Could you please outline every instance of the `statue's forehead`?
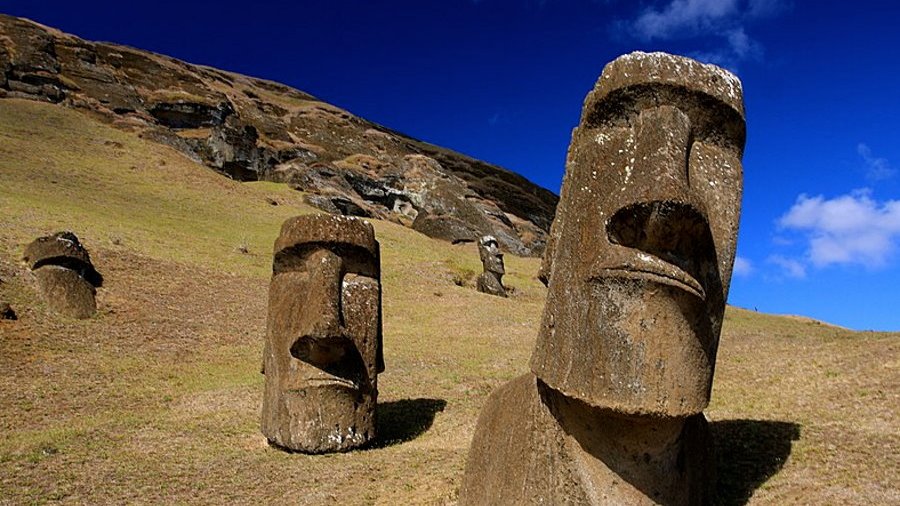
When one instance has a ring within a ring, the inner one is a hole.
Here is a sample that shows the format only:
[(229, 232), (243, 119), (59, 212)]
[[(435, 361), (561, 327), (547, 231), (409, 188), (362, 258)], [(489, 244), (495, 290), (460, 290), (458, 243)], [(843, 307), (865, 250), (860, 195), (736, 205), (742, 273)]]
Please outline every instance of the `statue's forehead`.
[(634, 52), (618, 58), (606, 66), (597, 82), (585, 101), (584, 113), (588, 113), (596, 103), (604, 101), (618, 90), (630, 88), (663, 88), (678, 89), (697, 94), (704, 95), (719, 102), (732, 109), (743, 119), (744, 112), (742, 87), (740, 81), (734, 74), (718, 67), (702, 63), (683, 57), (661, 53)]
[(311, 248), (346, 247), (357, 250), (363, 250), (374, 257), (378, 257), (378, 245), (375, 239), (373, 226), (366, 221), (350, 217), (327, 215), (305, 215), (292, 218), (284, 222), (279, 236), (275, 243), (274, 252), (278, 253), (285, 249), (306, 246)]
[(617, 131), (616, 126), (631, 130), (639, 126), (635, 119), (646, 111), (672, 106), (685, 114), (696, 139), (742, 154), (746, 140), (746, 130), (740, 81), (730, 72), (681, 57), (657, 53), (631, 53), (608, 64), (596, 85), (586, 98), (579, 127), (581, 129), (601, 129), (604, 135), (596, 140), (601, 144), (628, 142), (629, 138), (625, 131)]

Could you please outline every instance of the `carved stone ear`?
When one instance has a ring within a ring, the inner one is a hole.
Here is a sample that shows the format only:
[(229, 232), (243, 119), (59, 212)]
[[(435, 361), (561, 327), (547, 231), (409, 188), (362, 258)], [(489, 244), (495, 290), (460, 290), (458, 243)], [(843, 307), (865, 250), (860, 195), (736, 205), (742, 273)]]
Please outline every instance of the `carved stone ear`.
[(537, 275), (538, 279), (543, 283), (545, 287), (549, 285), (549, 279), (552, 268), (552, 258), (555, 242), (552, 233), (548, 240)]
[[(553, 257), (554, 257), (559, 234), (562, 226), (559, 222), (566, 213), (561, 212), (561, 208), (564, 204), (562, 198), (558, 205), (556, 215), (552, 223), (543, 255), (541, 264), (537, 276), (540, 281), (548, 287), (553, 265)], [(565, 179), (563, 185), (563, 191), (565, 191)]]

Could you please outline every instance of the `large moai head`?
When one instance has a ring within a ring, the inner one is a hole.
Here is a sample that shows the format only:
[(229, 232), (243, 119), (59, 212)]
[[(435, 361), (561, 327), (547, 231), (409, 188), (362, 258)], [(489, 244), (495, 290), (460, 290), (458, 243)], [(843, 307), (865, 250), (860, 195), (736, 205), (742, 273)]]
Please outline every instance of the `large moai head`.
[(682, 416), (701, 412), (708, 403), (718, 342), (735, 253), (742, 189), (742, 154), (746, 135), (741, 83), (734, 75), (717, 67), (662, 53), (631, 53), (609, 63), (585, 101), (579, 126), (572, 133), (561, 197), (541, 275), (549, 277), (549, 290), (540, 332), (531, 363), (533, 373), (552, 388), (593, 405), (625, 413)]
[(328, 215), (306, 215), (288, 219), (283, 225), (274, 249), (273, 275), (270, 286), (266, 344), (264, 355), (265, 390), (262, 414), (262, 432), (272, 443), (288, 449), (310, 453), (344, 451), (364, 445), (375, 437), (375, 409), (377, 394), (377, 374), (383, 370), (381, 315), (380, 254), (372, 225), (360, 219)]
[(23, 258), (36, 277), (44, 299), (51, 309), (65, 316), (81, 319), (90, 318), (96, 312), (96, 288), (102, 286), (103, 279), (93, 266), (89, 254), (74, 233), (65, 231), (36, 239), (26, 247)]

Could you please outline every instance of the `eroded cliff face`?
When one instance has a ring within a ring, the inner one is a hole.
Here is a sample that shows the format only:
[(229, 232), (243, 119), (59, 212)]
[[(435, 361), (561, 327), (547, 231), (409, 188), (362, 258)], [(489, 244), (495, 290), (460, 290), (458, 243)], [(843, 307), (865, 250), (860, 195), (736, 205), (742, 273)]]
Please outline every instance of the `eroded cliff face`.
[(242, 181), (268, 180), (288, 183), (310, 194), (309, 202), (329, 212), (385, 219), (404, 224), (430, 236), (454, 242), (469, 242), (483, 235), (494, 235), (505, 250), (522, 255), (539, 255), (543, 250), (558, 197), (515, 173), (412, 138), (360, 118), (301, 91), (277, 83), (187, 63), (169, 57), (114, 44), (89, 42), (21, 18), (0, 15), (0, 97), (47, 101), (90, 112), (104, 121), (173, 147), (223, 174)]

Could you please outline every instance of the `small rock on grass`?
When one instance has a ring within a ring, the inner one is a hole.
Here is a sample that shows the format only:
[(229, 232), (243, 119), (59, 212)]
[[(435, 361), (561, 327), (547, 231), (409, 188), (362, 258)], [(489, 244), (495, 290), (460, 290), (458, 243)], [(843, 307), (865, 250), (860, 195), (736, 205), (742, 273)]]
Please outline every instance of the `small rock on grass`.
[(9, 320), (17, 320), (17, 316), (15, 312), (9, 303), (0, 302), (0, 319)]

